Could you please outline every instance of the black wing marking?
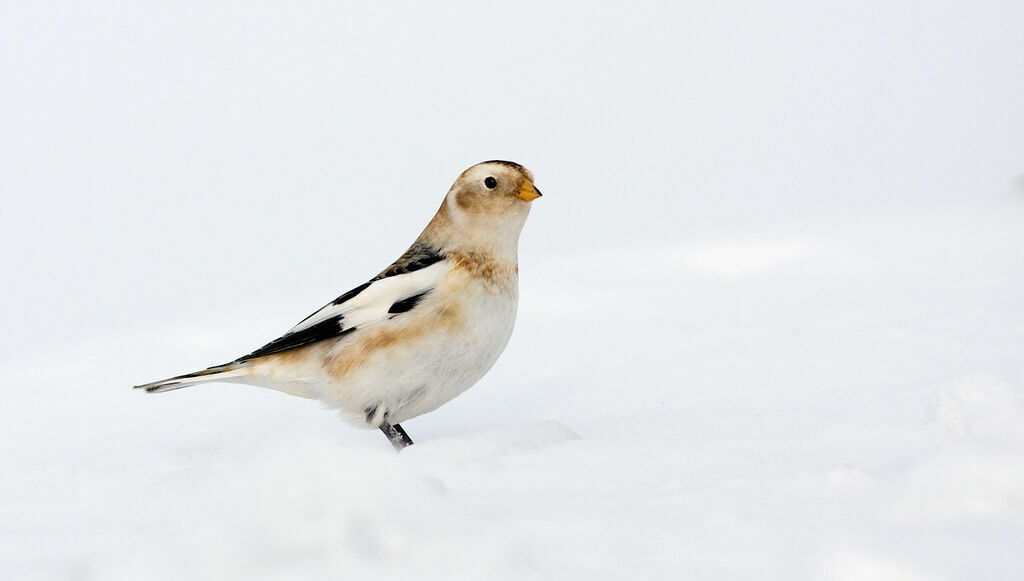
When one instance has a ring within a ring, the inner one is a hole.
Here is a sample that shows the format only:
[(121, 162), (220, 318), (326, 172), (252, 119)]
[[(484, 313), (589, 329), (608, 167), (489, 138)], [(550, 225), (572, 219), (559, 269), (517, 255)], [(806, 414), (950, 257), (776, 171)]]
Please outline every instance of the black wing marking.
[(251, 353), (240, 358), (236, 361), (243, 361), (278, 353), (328, 339), (340, 337), (355, 330), (355, 327), (343, 328), (343, 316), (339, 315), (319, 322), (309, 327), (293, 333), (289, 333), (273, 341)]
[[(236, 360), (240, 362), (293, 349), (328, 339), (340, 337), (355, 330), (356, 327), (345, 328), (343, 324), (343, 315), (339, 314), (292, 333), (288, 333), (251, 353)], [(416, 242), (402, 256), (374, 278), (343, 294), (330, 303), (327, 307), (340, 305), (354, 298), (371, 286), (373, 282), (386, 278), (413, 272), (426, 268), (447, 258), (435, 247), (423, 242)], [(430, 290), (393, 303), (388, 314), (407, 312), (412, 309)], [(304, 319), (295, 326), (299, 326), (325, 309), (321, 308)]]
[(374, 278), (371, 282), (385, 278), (413, 272), (430, 266), (445, 259), (445, 255), (438, 248), (423, 242), (416, 242), (397, 260)]
[(391, 306), (388, 311), (389, 314), (396, 314), (408, 312), (414, 308), (424, 297), (434, 290), (429, 288), (428, 290), (395, 302)]
[(372, 281), (364, 283), (336, 298), (331, 304), (335, 305), (339, 305), (355, 297), (367, 288), (369, 287)]
[(299, 326), (306, 321), (320, 313), (326, 308), (332, 305), (339, 305), (355, 297), (370, 286), (371, 282), (364, 283), (338, 297), (330, 303), (319, 309), (298, 322), (295, 327)]
[[(329, 304), (335, 306), (340, 305), (354, 298), (367, 289), (373, 282), (390, 277), (413, 272), (430, 266), (447, 258), (438, 250), (429, 244), (418, 242), (410, 247), (400, 258), (371, 280), (356, 287), (336, 298)], [(321, 312), (323, 307), (300, 321), (295, 325), (297, 326)]]

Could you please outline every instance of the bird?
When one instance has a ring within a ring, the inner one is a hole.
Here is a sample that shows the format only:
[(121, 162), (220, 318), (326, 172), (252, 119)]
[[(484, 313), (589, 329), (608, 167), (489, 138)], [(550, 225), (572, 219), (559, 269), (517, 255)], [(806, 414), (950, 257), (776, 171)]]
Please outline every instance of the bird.
[(381, 430), (397, 452), (414, 443), (399, 423), (434, 410), (467, 390), (485, 375), (503, 352), (512, 334), (518, 307), (518, 242), (533, 201), (541, 196), (530, 171), (516, 162), (494, 160), (478, 163), (460, 174), (444, 198), (440, 208), (406, 252), (379, 273), (315, 311), (279, 337), (232, 362), (134, 387), (149, 393), (160, 393), (209, 382), (243, 383), (320, 401), (339, 411), (343, 419), (358, 427)]

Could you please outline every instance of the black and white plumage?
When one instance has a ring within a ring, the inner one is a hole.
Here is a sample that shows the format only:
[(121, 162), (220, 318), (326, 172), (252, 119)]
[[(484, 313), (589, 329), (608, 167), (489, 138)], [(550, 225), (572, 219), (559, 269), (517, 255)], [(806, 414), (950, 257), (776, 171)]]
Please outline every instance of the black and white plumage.
[(412, 442), (398, 423), (436, 409), (473, 385), (490, 369), (510, 339), (518, 303), (517, 241), (533, 200), (540, 196), (529, 171), (514, 162), (492, 161), (471, 166), (456, 180), (433, 219), (405, 254), (376, 276), (325, 305), (278, 338), (230, 363), (136, 387), (152, 393), (168, 391), (201, 383), (220, 381), (256, 385), (322, 401), (341, 410), (342, 416), (355, 425), (381, 429), (398, 450)]

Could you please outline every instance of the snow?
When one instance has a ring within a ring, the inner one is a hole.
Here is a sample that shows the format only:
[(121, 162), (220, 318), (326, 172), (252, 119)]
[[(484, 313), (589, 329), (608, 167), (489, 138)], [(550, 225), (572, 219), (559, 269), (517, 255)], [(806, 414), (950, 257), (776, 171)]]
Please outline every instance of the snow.
[[(789, 2), (778, 5), (609, 8), (603, 11), (527, 4), (517, 11), (461, 6), (437, 13), (414, 7), (275, 11), (268, 4), (240, 15), (225, 7), (136, 8), (47, 4), (3, 9), (0, 61), (14, 115), (0, 119), (2, 269), (11, 274), (0, 308), (7, 332), (0, 339), (0, 574), (10, 579), (626, 579), (1019, 580), (1024, 560), (1024, 240), (1022, 7), (1014, 2), (920, 8), (908, 3), (827, 7)], [(417, 444), (397, 455), (380, 433), (353, 429), (313, 402), (243, 385), (205, 385), (156, 396), (133, 392), (129, 386), (231, 359), (261, 344), (398, 256), (428, 219), (455, 175), (471, 163), (494, 157), (519, 160), (533, 170), (541, 191), (521, 239), (521, 310), (512, 342), (493, 370), (475, 387), (438, 411), (403, 424)]]

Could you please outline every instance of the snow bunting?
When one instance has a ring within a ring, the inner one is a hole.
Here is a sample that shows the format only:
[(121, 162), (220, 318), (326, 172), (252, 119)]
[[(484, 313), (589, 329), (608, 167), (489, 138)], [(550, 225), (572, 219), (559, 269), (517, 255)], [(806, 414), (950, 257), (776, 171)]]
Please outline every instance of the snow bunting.
[(381, 429), (398, 451), (413, 442), (398, 423), (436, 409), (473, 385), (491, 368), (511, 337), (518, 303), (517, 241), (530, 209), (530, 202), (541, 196), (529, 171), (515, 162), (489, 161), (472, 166), (460, 175), (445, 197), (440, 209), (408, 250), (399, 259), (365, 283), (345, 293), (307, 317), (282, 336), (229, 363), (135, 387), (150, 392), (164, 392), (201, 383), (221, 381), (250, 384), (318, 400), (341, 411), (344, 418), (357, 426)]

